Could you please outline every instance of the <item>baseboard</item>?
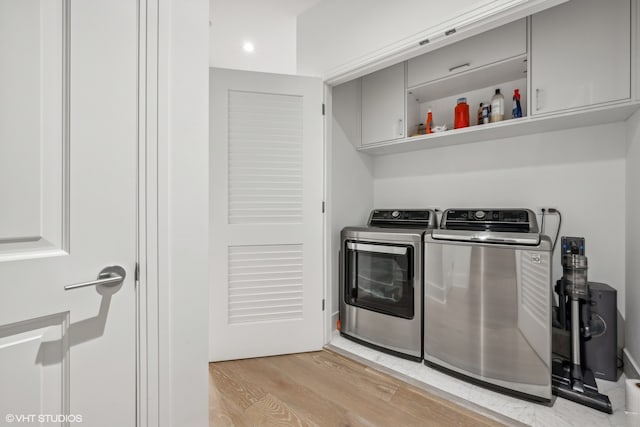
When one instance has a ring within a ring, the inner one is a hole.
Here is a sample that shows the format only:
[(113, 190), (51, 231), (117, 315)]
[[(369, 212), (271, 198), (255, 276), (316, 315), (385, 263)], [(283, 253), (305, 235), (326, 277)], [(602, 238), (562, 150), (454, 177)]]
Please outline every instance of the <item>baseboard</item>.
[(640, 379), (640, 366), (636, 362), (631, 356), (626, 347), (623, 351), (624, 374), (627, 378), (632, 379)]

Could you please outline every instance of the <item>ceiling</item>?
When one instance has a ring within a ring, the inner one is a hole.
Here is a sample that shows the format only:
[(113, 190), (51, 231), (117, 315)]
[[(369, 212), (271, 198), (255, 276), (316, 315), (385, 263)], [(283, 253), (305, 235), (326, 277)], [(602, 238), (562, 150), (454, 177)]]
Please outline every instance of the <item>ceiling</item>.
[(269, 3), (272, 7), (280, 9), (283, 13), (287, 13), (296, 16), (320, 2), (322, 0), (269, 0), (265, 1), (255, 0), (246, 0), (250, 3), (260, 2), (261, 3)]
[(210, 15), (211, 17), (216, 10), (223, 10), (227, 9), (225, 6), (231, 3), (241, 7), (249, 15), (251, 10), (263, 10), (267, 7), (270, 12), (281, 15), (296, 16), (323, 0), (210, 0)]
[[(322, 0), (210, 0), (210, 66), (215, 67), (288, 74), (295, 74), (297, 69), (297, 16)], [(253, 50), (244, 51), (243, 46), (253, 45)]]

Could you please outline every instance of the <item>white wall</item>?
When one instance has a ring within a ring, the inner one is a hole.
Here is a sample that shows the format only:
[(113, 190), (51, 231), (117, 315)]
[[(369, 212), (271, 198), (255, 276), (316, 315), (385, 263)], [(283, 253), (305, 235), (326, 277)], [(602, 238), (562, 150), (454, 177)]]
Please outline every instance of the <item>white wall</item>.
[(637, 220), (640, 216), (640, 110), (627, 122), (627, 140), (629, 144), (626, 161), (626, 274), (627, 278), (626, 291), (626, 348), (627, 356), (635, 362), (635, 370), (640, 373), (640, 249), (640, 226)]
[[(210, 0), (210, 66), (214, 67), (287, 74), (296, 74), (296, 20), (298, 14), (318, 0)], [(250, 54), (243, 51), (242, 47), (245, 40), (251, 40), (255, 46), (255, 51)]]
[[(208, 159), (208, 32), (207, 19), (209, 3), (205, 0), (180, 1), (160, 0), (159, 78), (157, 82), (159, 95), (158, 116), (158, 200), (159, 210), (157, 230), (158, 259), (149, 262), (158, 262), (158, 291), (160, 303), (157, 326), (160, 330), (159, 354), (153, 353), (151, 363), (157, 358), (160, 392), (158, 414), (149, 414), (150, 425), (154, 425), (154, 416), (160, 417), (156, 425), (193, 427), (206, 425), (208, 418)], [(153, 197), (145, 202), (153, 204)]]
[(327, 104), (333, 105), (335, 109), (328, 112), (328, 117), (332, 117), (329, 132), (331, 139), (328, 149), (327, 185), (328, 191), (327, 227), (330, 231), (327, 253), (327, 268), (330, 273), (329, 279), (330, 295), (329, 307), (332, 315), (332, 323), (329, 327), (329, 331), (335, 329), (336, 314), (339, 310), (338, 291), (338, 252), (340, 248), (340, 232), (343, 227), (366, 224), (369, 213), (373, 206), (372, 158), (368, 155), (357, 152), (351, 142), (360, 140), (360, 81), (353, 81), (333, 88), (332, 101)]
[[(607, 125), (538, 134), (514, 138), (378, 157), (374, 161), (374, 204), (376, 208), (407, 208), (434, 207), (442, 209), (468, 207), (526, 207), (530, 208), (553, 207), (560, 210), (563, 218), (561, 235), (586, 237), (586, 251), (589, 261), (588, 280), (608, 283), (618, 290), (618, 310), (625, 316), (625, 164), (626, 140), (624, 123)], [(557, 252), (554, 258), (553, 277), (558, 278), (563, 274)], [(554, 216), (548, 216), (546, 233), (553, 238), (556, 222)]]

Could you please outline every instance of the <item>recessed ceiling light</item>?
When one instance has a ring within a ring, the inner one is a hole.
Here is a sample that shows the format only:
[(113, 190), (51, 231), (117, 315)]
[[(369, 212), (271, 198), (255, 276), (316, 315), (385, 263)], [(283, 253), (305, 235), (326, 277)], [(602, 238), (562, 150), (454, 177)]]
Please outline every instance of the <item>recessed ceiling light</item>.
[(243, 49), (244, 51), (249, 53), (253, 52), (255, 48), (253, 43), (249, 41), (245, 41), (243, 45)]

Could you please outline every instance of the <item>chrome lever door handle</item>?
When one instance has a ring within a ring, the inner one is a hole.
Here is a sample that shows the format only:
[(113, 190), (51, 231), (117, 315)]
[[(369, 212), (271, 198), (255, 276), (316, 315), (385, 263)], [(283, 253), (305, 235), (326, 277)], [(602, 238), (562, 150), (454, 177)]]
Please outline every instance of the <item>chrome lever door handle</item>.
[(123, 267), (115, 265), (117, 266), (108, 266), (99, 272), (98, 279), (91, 281), (72, 284), (64, 286), (65, 291), (84, 287), (95, 286), (99, 286), (99, 285), (111, 287), (116, 286), (123, 282), (126, 276), (126, 272)]

